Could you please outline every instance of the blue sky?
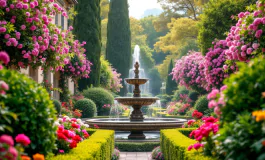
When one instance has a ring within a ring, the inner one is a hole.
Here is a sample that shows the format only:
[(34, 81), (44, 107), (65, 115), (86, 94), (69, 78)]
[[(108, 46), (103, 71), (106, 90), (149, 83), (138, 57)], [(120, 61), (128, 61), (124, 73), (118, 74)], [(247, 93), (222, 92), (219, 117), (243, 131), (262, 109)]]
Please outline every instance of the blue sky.
[(143, 15), (145, 10), (154, 8), (158, 8), (161, 9), (161, 7), (157, 2), (157, 0), (128, 0), (130, 6), (129, 10), (130, 14), (130, 16), (135, 17), (135, 18), (140, 19), (142, 15)]

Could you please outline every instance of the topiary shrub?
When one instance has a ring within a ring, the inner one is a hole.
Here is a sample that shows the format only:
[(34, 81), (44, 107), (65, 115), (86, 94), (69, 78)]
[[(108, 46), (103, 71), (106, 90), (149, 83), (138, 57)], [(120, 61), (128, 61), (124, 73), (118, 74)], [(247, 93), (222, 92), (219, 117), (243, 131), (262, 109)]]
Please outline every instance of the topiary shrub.
[(75, 109), (81, 110), (82, 112), (82, 118), (90, 118), (94, 116), (97, 111), (96, 105), (92, 100), (88, 99), (83, 99), (79, 100), (75, 103), (74, 108)]
[(195, 106), (194, 106), (196, 110), (198, 110), (200, 112), (205, 113), (205, 112), (208, 108), (208, 102), (209, 102), (206, 96), (206, 95), (199, 97), (197, 101), (195, 102)]
[(192, 91), (194, 90), (188, 92), (190, 93), (188, 95), (191, 100), (195, 102), (195, 100), (196, 102), (200, 94), (196, 91)]
[[(23, 133), (29, 137), (32, 143), (25, 149), (25, 153), (32, 155), (36, 153), (40, 153), (46, 155), (51, 152), (55, 148), (56, 132), (56, 127), (54, 124), (56, 117), (56, 111), (47, 91), (33, 80), (29, 78), (23, 74), (13, 71), (4, 69), (0, 71), (0, 79), (8, 83), (10, 89), (6, 92), (6, 96), (1, 96), (1, 102), (5, 104), (5, 106), (9, 107), (9, 110), (17, 114), (17, 120), (11, 121), (9, 125), (14, 129), (12, 133), (0, 133), (1, 134), (9, 134), (14, 137), (19, 134)], [(4, 123), (3, 122), (0, 117), (0, 124)]]
[(55, 108), (57, 112), (57, 115), (60, 115), (61, 113), (61, 105), (60, 101), (59, 101), (55, 99), (53, 99), (53, 103)]
[(113, 95), (106, 90), (102, 88), (90, 88), (88, 89), (83, 91), (83, 93), (84, 97), (92, 100), (96, 105), (98, 113), (99, 116), (108, 115), (109, 115), (109, 111), (111, 109), (107, 107), (103, 108), (102, 107), (106, 104), (113, 104), (114, 99)]

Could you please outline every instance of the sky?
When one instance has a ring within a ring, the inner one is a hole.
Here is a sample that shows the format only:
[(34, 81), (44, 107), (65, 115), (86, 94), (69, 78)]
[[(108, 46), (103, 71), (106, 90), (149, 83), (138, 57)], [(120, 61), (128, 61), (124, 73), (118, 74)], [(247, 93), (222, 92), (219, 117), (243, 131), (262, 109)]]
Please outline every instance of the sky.
[(130, 16), (134, 17), (138, 19), (140, 19), (142, 15), (143, 15), (145, 10), (154, 8), (158, 8), (161, 9), (161, 7), (157, 2), (157, 0), (128, 0), (130, 8), (129, 9)]

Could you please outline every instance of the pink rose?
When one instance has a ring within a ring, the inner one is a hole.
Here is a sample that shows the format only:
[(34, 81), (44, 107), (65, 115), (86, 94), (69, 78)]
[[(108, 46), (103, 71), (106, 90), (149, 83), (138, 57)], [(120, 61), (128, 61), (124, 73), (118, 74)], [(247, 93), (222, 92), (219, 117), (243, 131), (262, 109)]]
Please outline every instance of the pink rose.
[(0, 143), (4, 143), (10, 146), (14, 146), (14, 142), (12, 137), (8, 135), (1, 135), (0, 138)]
[(25, 136), (27, 135), (22, 134), (18, 134), (15, 138), (16, 142), (19, 143), (20, 143), (25, 146), (28, 146), (31, 142), (29, 138), (30, 137)]

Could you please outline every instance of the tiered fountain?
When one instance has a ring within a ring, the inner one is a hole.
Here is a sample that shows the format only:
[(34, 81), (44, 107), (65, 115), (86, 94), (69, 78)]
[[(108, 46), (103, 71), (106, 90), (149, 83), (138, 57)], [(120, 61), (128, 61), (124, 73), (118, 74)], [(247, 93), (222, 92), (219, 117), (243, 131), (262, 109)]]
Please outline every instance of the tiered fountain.
[(111, 118), (91, 119), (86, 121), (86, 123), (92, 126), (96, 124), (102, 129), (112, 129), (116, 131), (129, 131), (131, 132), (127, 139), (144, 139), (146, 138), (143, 131), (159, 131), (160, 129), (164, 129), (177, 128), (181, 127), (186, 120), (185, 119), (169, 118), (150, 118), (144, 119), (143, 113), (140, 110), (142, 106), (148, 106), (156, 102), (159, 99), (155, 97), (141, 97), (140, 85), (145, 84), (149, 79), (139, 78), (139, 64), (137, 61), (134, 66), (135, 68), (134, 72), (136, 77), (132, 78), (125, 79), (128, 84), (134, 85), (133, 97), (119, 97), (115, 99), (120, 103), (124, 105), (132, 106), (133, 110), (130, 116), (130, 119), (124, 118)]

